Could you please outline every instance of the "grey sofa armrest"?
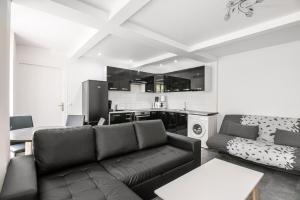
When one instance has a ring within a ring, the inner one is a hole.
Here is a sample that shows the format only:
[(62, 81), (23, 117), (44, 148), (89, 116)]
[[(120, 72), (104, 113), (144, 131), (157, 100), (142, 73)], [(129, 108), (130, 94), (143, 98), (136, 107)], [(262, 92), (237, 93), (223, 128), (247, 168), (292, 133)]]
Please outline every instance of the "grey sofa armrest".
[(24, 156), (20, 157), (11, 159), (9, 164), (7, 170), (0, 198), (2, 200), (36, 200), (38, 195), (37, 182), (37, 177), (35, 164), (33, 156)]
[(188, 151), (192, 151), (193, 153), (194, 159), (196, 163), (200, 165), (201, 163), (201, 141), (196, 139), (191, 138), (176, 134), (172, 133), (167, 133), (168, 137), (167, 138), (167, 142), (172, 146), (183, 149)]

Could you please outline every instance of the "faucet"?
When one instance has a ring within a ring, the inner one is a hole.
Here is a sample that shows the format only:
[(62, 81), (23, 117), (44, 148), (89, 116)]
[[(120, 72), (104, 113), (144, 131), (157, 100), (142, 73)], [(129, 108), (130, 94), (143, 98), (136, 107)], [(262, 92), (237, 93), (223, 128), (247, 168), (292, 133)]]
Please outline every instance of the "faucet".
[(186, 111), (187, 109), (187, 104), (188, 103), (184, 102), (184, 109), (182, 110)]

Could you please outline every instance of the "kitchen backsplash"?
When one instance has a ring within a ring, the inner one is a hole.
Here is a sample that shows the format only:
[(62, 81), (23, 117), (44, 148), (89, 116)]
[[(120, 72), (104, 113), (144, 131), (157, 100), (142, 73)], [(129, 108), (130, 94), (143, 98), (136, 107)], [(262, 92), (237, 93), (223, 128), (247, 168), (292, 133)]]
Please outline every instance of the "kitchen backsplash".
[(143, 88), (146, 86), (142, 85), (133, 85), (132, 83), (131, 87), (131, 91), (130, 92), (126, 91), (109, 91), (109, 98), (112, 102), (112, 109), (114, 109), (116, 104), (118, 105), (118, 109), (147, 109), (152, 107), (152, 103), (154, 100), (154, 94), (142, 92), (142, 91), (146, 90)]
[[(167, 97), (168, 107), (170, 109), (184, 109), (184, 101), (187, 105), (187, 109), (192, 110), (206, 111), (213, 112), (217, 111), (217, 103), (216, 101), (217, 97), (215, 92), (181, 92), (177, 93), (166, 93), (162, 94), (163, 95)], [(140, 92), (144, 90), (144, 85), (131, 85), (131, 92), (113, 91), (109, 91), (109, 99), (112, 100), (112, 108), (114, 109), (116, 104), (118, 104), (118, 109), (147, 109), (151, 108), (154, 101), (154, 96), (162, 95), (160, 94)]]

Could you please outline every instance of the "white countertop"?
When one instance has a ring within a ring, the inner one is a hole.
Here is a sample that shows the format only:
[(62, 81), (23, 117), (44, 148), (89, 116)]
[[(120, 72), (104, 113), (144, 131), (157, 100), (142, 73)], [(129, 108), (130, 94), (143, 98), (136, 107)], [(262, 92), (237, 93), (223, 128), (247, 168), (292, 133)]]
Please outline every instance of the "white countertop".
[(172, 112), (183, 113), (192, 115), (192, 114), (196, 115), (207, 116), (217, 115), (219, 113), (215, 112), (200, 111), (192, 110), (175, 109), (157, 109), (151, 108), (149, 109), (136, 109), (132, 110), (128, 109), (128, 110), (126, 109), (117, 111), (113, 111), (109, 112), (110, 114), (113, 113), (120, 113), (137, 112), (144, 112), (155, 111), (168, 112)]

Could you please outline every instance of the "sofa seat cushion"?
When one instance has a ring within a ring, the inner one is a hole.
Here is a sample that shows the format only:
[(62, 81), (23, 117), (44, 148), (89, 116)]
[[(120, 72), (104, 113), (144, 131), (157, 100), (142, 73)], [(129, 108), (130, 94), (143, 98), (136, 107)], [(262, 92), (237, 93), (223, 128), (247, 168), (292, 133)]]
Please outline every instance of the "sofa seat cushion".
[(238, 137), (236, 137), (231, 140), (227, 141), (226, 144), (227, 152), (232, 155), (251, 161), (262, 164), (276, 167), (281, 168), (287, 170), (293, 170), (300, 171), (300, 153), (299, 148), (291, 147), (290, 146), (276, 145), (273, 143), (260, 141), (256, 141)]
[(137, 152), (124, 156), (110, 159), (102, 161), (101, 163), (109, 173), (115, 176), (119, 180), (131, 187), (162, 174), (163, 174), (179, 166), (189, 162), (193, 160), (192, 152), (187, 151), (174, 147), (167, 145), (162, 146)]
[(127, 199), (134, 200), (142, 200), (125, 185), (121, 182), (116, 179), (112, 176), (101, 166), (97, 163), (92, 163), (56, 173), (41, 177), (39, 181), (39, 185), (40, 199), (43, 200), (110, 200), (123, 200)]

